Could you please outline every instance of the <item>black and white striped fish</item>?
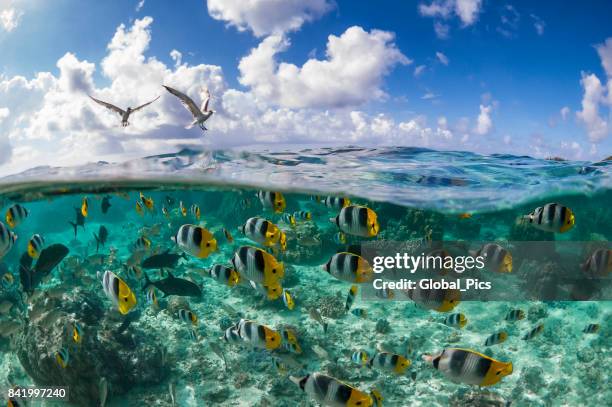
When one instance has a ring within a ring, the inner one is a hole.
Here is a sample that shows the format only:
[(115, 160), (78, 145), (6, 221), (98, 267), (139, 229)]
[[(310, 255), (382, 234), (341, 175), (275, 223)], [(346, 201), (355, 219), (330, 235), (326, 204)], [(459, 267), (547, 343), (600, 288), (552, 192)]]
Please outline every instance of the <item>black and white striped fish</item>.
[(6, 221), (10, 228), (14, 228), (20, 224), (29, 214), (29, 212), (26, 208), (19, 204), (15, 204), (9, 208), (6, 213), (5, 217)]
[(589, 277), (596, 278), (604, 277), (612, 272), (612, 249), (607, 249), (601, 248), (595, 250), (589, 257), (583, 266), (583, 270)]
[(332, 223), (336, 224), (341, 231), (347, 234), (363, 237), (373, 237), (377, 235), (380, 229), (380, 226), (377, 219), (377, 214), (372, 209), (361, 206), (348, 206), (341, 209), (339, 214), (335, 217), (329, 219)]
[(34, 234), (30, 239), (28, 243), (28, 247), (27, 250), (29, 255), (34, 259), (38, 258), (41, 251), (44, 247), (45, 242), (44, 238), (40, 235), (38, 234)]
[(591, 334), (596, 333), (599, 331), (600, 325), (598, 324), (589, 324), (583, 329), (583, 333)]
[(484, 263), (487, 269), (494, 272), (504, 273), (508, 273), (512, 272), (513, 263), (511, 254), (508, 250), (496, 243), (488, 243), (484, 245), (476, 252), (474, 258), (479, 256), (484, 258)]
[(501, 331), (491, 335), (487, 338), (485, 342), (485, 346), (491, 346), (505, 342), (508, 336), (507, 332), (503, 331)]
[(178, 314), (179, 319), (185, 322), (191, 323), (193, 325), (197, 325), (198, 323), (198, 319), (196, 315), (193, 311), (186, 309), (179, 309), (177, 314)]
[(513, 373), (513, 366), (511, 362), (502, 362), (472, 350), (457, 348), (447, 348), (436, 355), (424, 355), (422, 359), (432, 364), (434, 368), (438, 370), (453, 382), (482, 386), (490, 386), (496, 384), (504, 377)]
[(340, 280), (352, 283), (366, 283), (372, 281), (373, 277), (373, 270), (369, 263), (363, 258), (355, 254), (346, 252), (340, 252), (333, 255), (327, 263), (323, 265), (323, 269), (336, 278)]
[(215, 264), (209, 269), (208, 273), (210, 277), (219, 282), (228, 286), (233, 287), (240, 282), (240, 274), (235, 270), (229, 267), (219, 264)]
[(328, 196), (323, 199), (323, 202), (326, 207), (339, 210), (350, 205), (350, 201), (348, 198), (340, 197), (336, 197)]
[(324, 406), (332, 406), (336, 407), (343, 406), (373, 406), (373, 402), (372, 396), (358, 389), (348, 385), (332, 377), (321, 373), (315, 372), (300, 378), (292, 376), (289, 379), (297, 385), (314, 400)]
[(543, 324), (539, 324), (528, 332), (521, 338), (524, 340), (530, 340), (542, 333), (544, 329), (544, 325)]
[(463, 328), (467, 323), (467, 319), (465, 315), (461, 313), (453, 313), (446, 317), (444, 321), (445, 325), (457, 328)]
[(523, 310), (519, 309), (511, 309), (506, 316), (505, 319), (507, 321), (513, 322), (521, 320), (525, 318), (525, 313)]
[(571, 209), (565, 206), (555, 203), (548, 203), (543, 206), (537, 208), (531, 213), (522, 217), (520, 222), (527, 223), (540, 230), (548, 232), (560, 233), (564, 233), (570, 230), (575, 225), (575, 217)]
[(235, 331), (242, 342), (250, 346), (261, 349), (272, 350), (279, 348), (281, 345), (281, 337), (279, 333), (269, 327), (256, 322), (243, 319), (241, 319), (235, 327)]
[(11, 231), (0, 221), (0, 259), (6, 255), (10, 251), (14, 244), (17, 238), (17, 236)]

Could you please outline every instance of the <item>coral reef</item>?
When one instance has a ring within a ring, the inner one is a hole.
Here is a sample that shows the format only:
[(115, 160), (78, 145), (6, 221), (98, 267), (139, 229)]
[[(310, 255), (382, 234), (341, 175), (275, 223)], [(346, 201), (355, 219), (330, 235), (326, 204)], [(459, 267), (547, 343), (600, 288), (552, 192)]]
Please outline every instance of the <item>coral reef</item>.
[[(64, 295), (61, 302), (56, 302), (51, 305), (44, 296), (39, 296), (32, 305), (34, 312), (39, 308), (47, 309), (51, 316), (41, 318), (35, 322), (31, 321), (23, 326), (23, 330), (16, 340), (17, 355), (24, 369), (38, 386), (70, 386), (70, 402), (76, 405), (87, 406), (99, 404), (98, 384), (103, 376), (108, 381), (114, 394), (120, 395), (126, 393), (136, 386), (160, 383), (164, 379), (166, 370), (162, 363), (161, 350), (156, 341), (150, 341), (144, 333), (134, 327), (121, 335), (116, 332), (117, 324), (105, 316), (105, 307), (96, 294), (90, 291), (76, 289)], [(68, 367), (63, 368), (55, 361), (55, 352), (62, 348), (68, 349), (69, 355)], [(76, 344), (71, 337), (72, 328), (76, 322), (83, 330), (82, 341)]]

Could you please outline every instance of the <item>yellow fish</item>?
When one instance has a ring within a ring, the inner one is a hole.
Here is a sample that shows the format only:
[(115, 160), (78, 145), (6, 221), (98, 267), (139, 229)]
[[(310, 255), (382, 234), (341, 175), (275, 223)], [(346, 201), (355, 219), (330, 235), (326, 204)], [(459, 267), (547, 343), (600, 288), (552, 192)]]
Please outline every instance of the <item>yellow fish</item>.
[(150, 197), (145, 197), (143, 193), (141, 191), (140, 193), (140, 198), (142, 202), (148, 210), (152, 211), (154, 207), (154, 202), (152, 198)]
[(511, 362), (502, 362), (472, 350), (456, 348), (446, 348), (437, 355), (424, 355), (423, 359), (427, 362), (431, 363), (434, 367), (452, 381), (473, 385), (477, 385), (482, 387), (496, 384), (504, 377), (510, 375), (513, 371), (513, 366)]
[(284, 305), (290, 310), (293, 310), (295, 306), (295, 303), (292, 296), (288, 290), (284, 289), (282, 291), (282, 296)]
[(29, 211), (24, 207), (19, 204), (15, 204), (9, 208), (6, 213), (5, 217), (6, 221), (10, 228), (14, 228), (20, 224), (29, 214)]
[(229, 243), (233, 243), (234, 240), (232, 235), (231, 234), (227, 229), (223, 228), (223, 232), (226, 238)]
[(352, 205), (352, 206), (342, 207), (338, 216), (329, 219), (332, 223), (336, 224), (341, 231), (350, 235), (365, 237), (373, 237), (377, 235), (380, 229), (380, 226), (377, 219), (377, 214), (372, 209), (361, 206)]
[(82, 199), (81, 212), (84, 217), (87, 217), (88, 215), (88, 210), (89, 204), (88, 206), (88, 201), (87, 197), (85, 197)]
[(282, 193), (278, 192), (264, 191), (258, 191), (257, 196), (265, 209), (272, 209), (276, 213), (281, 213), (285, 210), (286, 206), (286, 201)]
[(138, 201), (136, 201), (136, 206), (135, 208), (138, 215), (143, 216), (144, 216), (144, 210), (142, 204)]
[(69, 362), (69, 353), (67, 349), (65, 348), (61, 348), (60, 350), (55, 353), (55, 358), (60, 367), (65, 368), (66, 368)]
[(120, 278), (112, 272), (107, 270), (104, 274), (102, 282), (104, 291), (106, 295), (117, 307), (120, 313), (124, 315), (128, 313), (131, 309), (135, 307), (137, 303), (136, 297), (128, 285)]
[(80, 326), (75, 322), (73, 326), (72, 334), (72, 338), (74, 342), (78, 344), (81, 343), (82, 339), (82, 331)]
[(217, 250), (217, 242), (211, 232), (204, 228), (199, 226), (186, 224), (181, 226), (173, 239), (184, 251), (198, 258), (206, 258), (213, 252)]

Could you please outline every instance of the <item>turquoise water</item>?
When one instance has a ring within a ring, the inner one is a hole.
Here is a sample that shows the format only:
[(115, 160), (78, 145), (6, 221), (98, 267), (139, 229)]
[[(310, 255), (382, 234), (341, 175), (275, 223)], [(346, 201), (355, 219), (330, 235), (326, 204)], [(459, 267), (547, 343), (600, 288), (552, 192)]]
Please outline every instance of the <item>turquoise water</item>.
[[(102, 394), (107, 393), (106, 405), (172, 405), (170, 393), (175, 394), (176, 405), (307, 406), (317, 404), (288, 378), (320, 371), (368, 394), (375, 388), (382, 394), (386, 406), (429, 405), (606, 405), (612, 398), (609, 379), (612, 297), (608, 280), (603, 279), (579, 301), (559, 300), (576, 294), (570, 285), (562, 287), (567, 297), (525, 299), (531, 286), (555, 273), (554, 264), (564, 264), (567, 278), (583, 275), (579, 267), (597, 248), (609, 249), (612, 232), (612, 160), (595, 163), (544, 160), (502, 155), (485, 157), (470, 153), (406, 149), (371, 149), (350, 148), (254, 153), (185, 151), (118, 164), (97, 163), (75, 168), (38, 168), (0, 180), (0, 201), (3, 213), (16, 202), (28, 210), (28, 216), (12, 230), (19, 236), (2, 260), (15, 282), (0, 289), (1, 357), (0, 390), (20, 386), (68, 386), (72, 404), (86, 406), (99, 405)], [(350, 284), (322, 271), (322, 266), (337, 252), (383, 241), (428, 243), (442, 247), (457, 241), (474, 251), (487, 242), (496, 242), (513, 254), (512, 274), (488, 273), (500, 287), (518, 280), (516, 301), (462, 301), (449, 312), (431, 310), (395, 293), (394, 301), (368, 300), (358, 294), (351, 309), (365, 309), (365, 318), (344, 310)], [(276, 224), (287, 237), (286, 251), (275, 245), (267, 251), (284, 265), (285, 275), (280, 282), (296, 302), (293, 309), (249, 285), (246, 276), (236, 288), (211, 279), (207, 271), (215, 264), (227, 265), (241, 245), (264, 247), (237, 230), (251, 217), (262, 217)], [(513, 365), (512, 373), (488, 388), (453, 382), (422, 359), (423, 355), (435, 354), (445, 348), (466, 348)], [(322, 203), (326, 196), (342, 196), (375, 212), (381, 230), (372, 238), (346, 235), (346, 242), (338, 243), (338, 227), (328, 220), (340, 212)], [(298, 354), (282, 348), (270, 350), (226, 342), (222, 335), (242, 318), (258, 322), (279, 333), (289, 328), (296, 335), (302, 352)], [(43, 235), (46, 247), (62, 244), (70, 251), (33, 289), (24, 290), (19, 269), (31, 235)], [(516, 219), (551, 201), (572, 209), (576, 224), (566, 233), (544, 232), (528, 225), (517, 225)], [(183, 224), (200, 225), (216, 239), (217, 250), (201, 259), (187, 252), (172, 240)], [(168, 278), (168, 273), (196, 284), (203, 293), (198, 297), (168, 295), (156, 287), (157, 305), (148, 303), (144, 274), (152, 281)], [(133, 294), (137, 304), (124, 316), (104, 293), (101, 276), (107, 269), (123, 280)], [(411, 365), (400, 374), (354, 363), (350, 356), (361, 349), (371, 357), (384, 350), (410, 359)], [(184, 255), (163, 270), (142, 268), (143, 260), (166, 251)], [(257, 195), (259, 190), (282, 192), (286, 206), (281, 214), (263, 206)], [(310, 212), (311, 218), (290, 226), (281, 216), (300, 211)], [(461, 329), (443, 323), (451, 313), (463, 313), (468, 323)], [(89, 206), (83, 227), (72, 227), (85, 196)], [(496, 346), (484, 346), (486, 338), (502, 330), (509, 338)], [(526, 318), (513, 323), (504, 320), (510, 309), (523, 309)], [(197, 325), (179, 319), (179, 310), (190, 310), (198, 317)], [(521, 338), (540, 323), (544, 330), (530, 341)], [(70, 354), (65, 368), (54, 356), (62, 348)], [(326, 332), (310, 313), (316, 308), (327, 325)], [(588, 323), (601, 325), (597, 334), (582, 333)], [(151, 245), (141, 251), (136, 242), (143, 235)], [(105, 244), (96, 244), (103, 227), (109, 232)], [(72, 336), (76, 323), (83, 338), (76, 342)], [(141, 199), (140, 193), (154, 202), (150, 211)], [(200, 220), (190, 210), (194, 203), (200, 208)], [(103, 214), (102, 203), (107, 196), (111, 206)], [(142, 215), (136, 210), (136, 202), (143, 204)]]

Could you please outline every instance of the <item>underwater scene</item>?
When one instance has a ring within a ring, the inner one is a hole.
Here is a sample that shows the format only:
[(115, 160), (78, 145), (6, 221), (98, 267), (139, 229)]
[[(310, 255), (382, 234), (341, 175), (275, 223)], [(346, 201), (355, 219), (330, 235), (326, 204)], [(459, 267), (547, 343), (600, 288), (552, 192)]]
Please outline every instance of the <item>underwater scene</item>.
[[(612, 400), (610, 377), (612, 333), (612, 180), (612, 160), (590, 163), (404, 148), (388, 149), (345, 148), (281, 152), (185, 151), (118, 164), (102, 162), (71, 168), (40, 167), (0, 180), (0, 275), (0, 390), (7, 405), (131, 406), (605, 406)], [(394, 278), (387, 273), (409, 250), (414, 255), (441, 260), (434, 267)], [(427, 279), (427, 286), (381, 285), (418, 275)], [(32, 394), (32, 388), (53, 390), (49, 398)], [(479, 290), (462, 289), (469, 279)], [(473, 255), (475, 264), (458, 262)]]

